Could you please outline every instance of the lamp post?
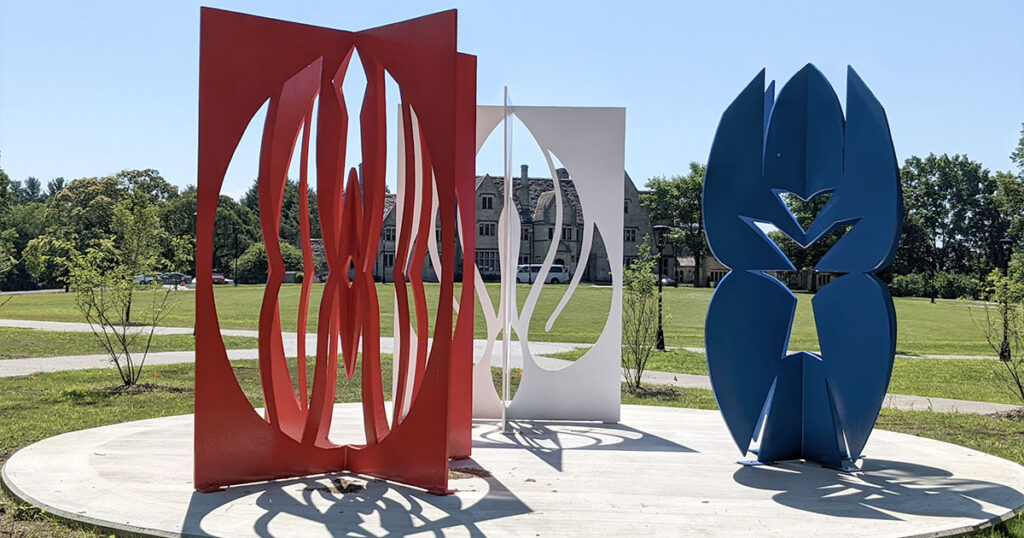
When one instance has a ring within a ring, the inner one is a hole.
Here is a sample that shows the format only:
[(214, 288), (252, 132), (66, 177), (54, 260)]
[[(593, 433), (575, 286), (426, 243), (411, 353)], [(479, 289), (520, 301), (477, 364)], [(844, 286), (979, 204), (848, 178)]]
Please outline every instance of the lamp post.
[(238, 282), (237, 266), (239, 254), (238, 253), (238, 239), (237, 224), (233, 228), (233, 268), (232, 273), (233, 279), (232, 279), (234, 287), (238, 287), (239, 283)]
[(656, 237), (656, 243), (658, 254), (658, 327), (657, 334), (656, 349), (660, 351), (665, 351), (665, 347), (663, 329), (662, 302), (664, 256), (663, 251), (665, 244), (665, 234), (670, 228), (665, 225), (657, 225), (653, 226)]
[[(1008, 291), (1004, 288), (1001, 299), (1001, 310), (1003, 326), (1002, 336), (1003, 336), (999, 354), (999, 359), (1004, 362), (1010, 361), (1011, 357), (1010, 347), (1008, 339), (1008, 314), (1009, 304)], [(1002, 272), (1005, 280), (1008, 275), (1008, 267), (1012, 250), (1012, 241), (1009, 237), (1005, 237), (999, 240), (1002, 263)]]

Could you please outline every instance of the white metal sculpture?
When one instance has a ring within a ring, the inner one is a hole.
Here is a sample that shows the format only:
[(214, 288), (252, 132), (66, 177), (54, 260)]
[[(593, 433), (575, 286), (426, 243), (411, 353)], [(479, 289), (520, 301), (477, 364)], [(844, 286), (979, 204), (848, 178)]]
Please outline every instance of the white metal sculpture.
[[(510, 106), (506, 92), (505, 106), (479, 106), (477, 114), (477, 152), (499, 124), (505, 124), (504, 203), (498, 225), (501, 272), (501, 298), (496, 309), (487, 294), (478, 268), (475, 272), (476, 289), (487, 327), (487, 345), (474, 368), (473, 412), (476, 418), (591, 420), (617, 422), (620, 415), (620, 394), (625, 109), (617, 108), (549, 107)], [(554, 163), (556, 158), (566, 169), (575, 186), (583, 214), (583, 236), (578, 265), (559, 303), (545, 324), (549, 331), (578, 287), (592, 248), (595, 231), (599, 233), (608, 257), (612, 284), (612, 296), (606, 324), (595, 344), (580, 359), (557, 371), (539, 365), (530, 350), (530, 324), (542, 289), (555, 258), (564, 214), (561, 187)], [(520, 308), (515, 295), (516, 269), (519, 256), (520, 219), (512, 200), (511, 159), (511, 122), (515, 115), (533, 135), (546, 159), (553, 184), (556, 214), (553, 240), (527, 297)], [(509, 354), (513, 330), (523, 355), (523, 374), (515, 397), (509, 401)], [(503, 336), (502, 395), (498, 395), (491, 380), (491, 358), (499, 333)]]

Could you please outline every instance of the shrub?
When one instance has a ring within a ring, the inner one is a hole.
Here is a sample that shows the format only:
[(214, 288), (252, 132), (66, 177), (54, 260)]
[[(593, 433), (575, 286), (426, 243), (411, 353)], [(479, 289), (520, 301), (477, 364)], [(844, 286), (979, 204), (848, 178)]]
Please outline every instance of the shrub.
[(970, 276), (957, 273), (947, 272), (940, 272), (935, 275), (934, 284), (938, 296), (945, 299), (974, 298), (978, 298), (982, 296), (984, 288), (983, 284), (977, 279)]
[(904, 297), (928, 297), (930, 284), (926, 275), (919, 273), (913, 273), (905, 275), (895, 275), (892, 280), (889, 286), (890, 291), (893, 296)]
[[(237, 263), (238, 267), (236, 279), (240, 284), (262, 284), (267, 282), (268, 263), (265, 246), (261, 241), (251, 245), (239, 258)], [(290, 243), (280, 242), (281, 256), (284, 260), (285, 270), (296, 271), (301, 271), (303, 268), (302, 251)]]

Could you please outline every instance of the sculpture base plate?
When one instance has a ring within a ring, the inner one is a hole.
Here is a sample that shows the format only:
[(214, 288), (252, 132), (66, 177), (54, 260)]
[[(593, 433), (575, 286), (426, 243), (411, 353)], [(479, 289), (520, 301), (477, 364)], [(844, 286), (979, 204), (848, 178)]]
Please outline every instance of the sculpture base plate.
[[(425, 533), (503, 535), (682, 535), (837, 536), (948, 534), (976, 528), (1024, 509), (1024, 466), (945, 442), (876, 430), (868, 443), (869, 454), (854, 473), (832, 471), (814, 463), (792, 462), (749, 468), (736, 463), (737, 451), (717, 411), (623, 405), (621, 423), (514, 421), (512, 434), (501, 433), (498, 422), (475, 423), (473, 458), (451, 462), (453, 495), (439, 496), (395, 483), (344, 473), (235, 486), (211, 493), (196, 493), (192, 487), (192, 416), (176, 416), (113, 425), (59, 435), (23, 448), (9, 459), (2, 472), (3, 484), (17, 497), (58, 516), (114, 531), (160, 536), (331, 536), (349, 532), (374, 535)], [(335, 432), (362, 432), (359, 404), (340, 404), (335, 407)], [(359, 442), (356, 436), (338, 441)]]

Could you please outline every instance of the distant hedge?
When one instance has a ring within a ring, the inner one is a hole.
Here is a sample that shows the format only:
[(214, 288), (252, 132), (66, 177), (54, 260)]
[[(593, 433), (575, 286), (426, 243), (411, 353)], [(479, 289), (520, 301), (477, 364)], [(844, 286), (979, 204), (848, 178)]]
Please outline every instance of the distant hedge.
[(969, 298), (978, 299), (983, 298), (985, 288), (981, 281), (973, 277), (957, 273), (947, 272), (939, 272), (933, 275), (928, 273), (915, 273), (894, 276), (889, 286), (890, 292), (895, 296), (932, 297), (933, 295), (940, 298), (948, 299)]

